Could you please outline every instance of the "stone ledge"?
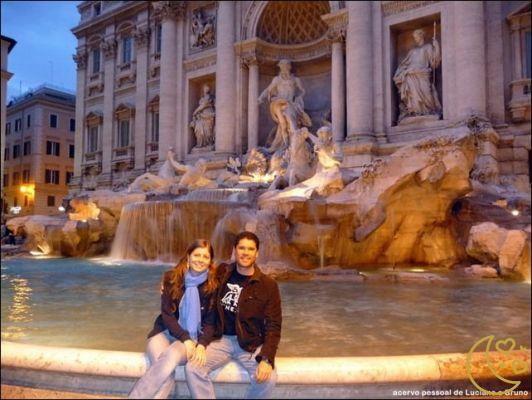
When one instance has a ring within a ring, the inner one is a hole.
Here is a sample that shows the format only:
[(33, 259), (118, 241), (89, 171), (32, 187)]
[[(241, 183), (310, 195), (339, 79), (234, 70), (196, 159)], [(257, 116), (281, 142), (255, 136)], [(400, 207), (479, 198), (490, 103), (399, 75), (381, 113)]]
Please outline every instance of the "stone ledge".
[[(447, 387), (451, 381), (453, 385), (469, 383), (467, 368), (467, 354), (453, 353), (404, 356), (349, 357), (278, 357), (276, 361), (278, 376), (276, 394), (281, 397), (292, 397), (296, 387), (298, 397), (311, 397), (337, 394), (343, 396), (342, 390), (350, 390), (351, 394), (366, 392), (362, 389), (374, 390), (378, 387), (388, 390), (407, 385), (418, 387), (432, 386)], [(42, 346), (2, 341), (1, 367), (3, 384), (45, 388), (49, 390), (72, 390), (123, 395), (132, 387), (134, 381), (144, 373), (147, 366), (146, 358), (142, 353)], [(244, 371), (235, 361), (211, 373), (217, 390), (223, 390), (226, 396), (234, 397), (250, 379)], [(490, 352), (489, 358), (505, 365), (498, 373), (506, 377), (517, 376), (511, 369), (511, 360), (518, 360), (529, 369), (520, 375), (529, 380), (531, 353), (529, 349), (502, 353)], [(472, 353), (471, 374), (477, 379), (488, 379), (493, 378), (486, 362), (486, 353)], [(184, 367), (177, 367), (175, 374), (178, 395), (186, 395)], [(322, 393), (320, 388), (328, 391)], [(239, 388), (238, 392), (230, 391)]]

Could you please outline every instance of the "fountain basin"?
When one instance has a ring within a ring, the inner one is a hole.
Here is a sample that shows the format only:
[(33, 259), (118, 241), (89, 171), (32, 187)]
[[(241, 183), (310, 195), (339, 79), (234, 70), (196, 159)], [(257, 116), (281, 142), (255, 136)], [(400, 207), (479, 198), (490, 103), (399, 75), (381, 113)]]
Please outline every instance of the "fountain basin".
[[(392, 397), (395, 391), (418, 391), (420, 395), (425, 390), (477, 390), (470, 381), (467, 369), (467, 354), (452, 353), (385, 357), (279, 357), (276, 361), (278, 381), (273, 398), (375, 398)], [(33, 387), (44, 389), (121, 396), (127, 395), (134, 383), (144, 372), (149, 362), (142, 353), (42, 346), (2, 341), (1, 367), (3, 384)], [(508, 379), (521, 380), (518, 391), (530, 390), (530, 374), (531, 354), (529, 349), (509, 352), (505, 354), (498, 352), (489, 352), (491, 361), (505, 366), (497, 372)], [(217, 396), (224, 398), (243, 398), (249, 378), (243, 369), (234, 361), (212, 373)], [(471, 376), (489, 390), (502, 390), (508, 388), (500, 386), (486, 362), (487, 353), (473, 353), (471, 359)], [(190, 397), (185, 380), (184, 367), (177, 367), (175, 374), (176, 386), (173, 398)], [(517, 374), (512, 371), (512, 363), (516, 359), (528, 366), (527, 372)]]

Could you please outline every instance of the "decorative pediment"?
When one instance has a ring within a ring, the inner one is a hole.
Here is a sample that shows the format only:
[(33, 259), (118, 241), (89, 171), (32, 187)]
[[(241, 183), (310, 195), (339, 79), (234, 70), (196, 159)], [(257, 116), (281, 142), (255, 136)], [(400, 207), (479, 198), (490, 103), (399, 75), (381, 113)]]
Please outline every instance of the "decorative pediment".
[(133, 116), (135, 112), (135, 106), (132, 104), (127, 102), (123, 102), (118, 105), (115, 109), (114, 113), (117, 118), (122, 117), (126, 118), (129, 117)]
[(85, 123), (88, 125), (99, 125), (103, 123), (103, 113), (99, 111), (90, 111), (85, 117)]
[(158, 110), (159, 106), (159, 95), (155, 95), (148, 103), (148, 109), (149, 111), (153, 111)]

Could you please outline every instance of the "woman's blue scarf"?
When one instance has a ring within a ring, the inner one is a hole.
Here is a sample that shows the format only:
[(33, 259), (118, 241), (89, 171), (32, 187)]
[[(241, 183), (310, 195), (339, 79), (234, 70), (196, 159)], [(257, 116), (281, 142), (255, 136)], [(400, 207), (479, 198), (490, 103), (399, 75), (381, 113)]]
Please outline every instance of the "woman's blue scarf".
[(188, 271), (185, 274), (185, 291), (183, 296), (179, 305), (179, 319), (178, 321), (181, 326), (188, 331), (192, 339), (196, 342), (201, 326), (201, 307), (198, 286), (207, 280), (208, 270), (207, 270), (200, 274), (195, 276)]

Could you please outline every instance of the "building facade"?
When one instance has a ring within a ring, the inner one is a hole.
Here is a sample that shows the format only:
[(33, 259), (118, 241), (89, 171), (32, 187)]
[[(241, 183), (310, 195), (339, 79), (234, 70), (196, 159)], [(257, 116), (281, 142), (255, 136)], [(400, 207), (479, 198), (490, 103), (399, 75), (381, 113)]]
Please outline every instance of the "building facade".
[[(275, 126), (267, 102), (259, 102), (259, 96), (277, 74), (279, 60), (291, 60), (292, 73), (299, 78), (304, 91), (304, 108), (312, 123), (313, 132), (326, 121), (330, 121), (335, 141), (341, 146), (343, 155), (342, 167), (360, 172), (365, 164), (391, 153), (406, 143), (428, 136), (441, 134), (475, 117), (492, 126), (494, 133), (483, 138), (481, 152), (486, 166), (485, 179), (496, 183), (511, 184), (522, 190), (530, 190), (530, 14), (530, 1), (357, 1), (275, 1), (167, 1), (139, 2), (84, 1), (78, 7), (81, 16), (79, 25), (72, 30), (79, 42), (74, 58), (77, 64), (76, 149), (73, 188), (101, 188), (125, 185), (137, 176), (160, 165), (171, 146), (180, 161), (190, 163), (201, 157), (207, 158), (212, 169), (223, 167), (228, 157), (245, 154), (251, 148), (265, 145)], [(428, 66), (409, 85), (419, 85), (420, 97), (430, 89), (438, 112), (418, 112), (405, 110), (409, 93), (399, 71), (408, 64), (420, 63), (417, 53), (430, 58)], [(206, 121), (201, 129), (213, 129), (212, 144), (200, 146), (195, 121), (198, 107), (209, 99), (205, 87), (210, 89), (214, 121)]]
[(3, 182), (4, 187), (3, 212), (9, 215), (25, 215), (29, 214), (52, 215), (60, 213), (58, 209), (68, 192), (68, 186), (74, 174), (75, 134), (76, 125), (75, 116), (75, 107), (76, 97), (72, 94), (55, 88), (50, 85), (43, 85), (14, 99), (8, 104), (5, 128), (5, 138)]
[[(5, 36), (1, 36), (1, 67), (0, 108), (0, 127), (3, 126), (6, 119), (6, 107), (7, 87), (7, 83), (13, 74), (8, 71), (8, 55), (15, 45), (17, 41)], [(1, 134), (1, 154), (4, 154), (5, 140), (5, 130), (0, 128)], [(4, 198), (3, 188), (4, 164), (2, 161), (1, 166), (1, 172), (0, 176), (2, 180), (1, 183), (1, 198)]]

